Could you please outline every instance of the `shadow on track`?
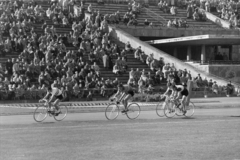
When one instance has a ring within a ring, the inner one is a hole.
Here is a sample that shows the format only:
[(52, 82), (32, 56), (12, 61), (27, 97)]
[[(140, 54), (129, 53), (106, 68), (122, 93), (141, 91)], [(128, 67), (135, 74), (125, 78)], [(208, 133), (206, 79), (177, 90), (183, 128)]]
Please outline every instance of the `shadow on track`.
[(53, 124), (57, 122), (55, 122), (40, 122), (37, 124)]

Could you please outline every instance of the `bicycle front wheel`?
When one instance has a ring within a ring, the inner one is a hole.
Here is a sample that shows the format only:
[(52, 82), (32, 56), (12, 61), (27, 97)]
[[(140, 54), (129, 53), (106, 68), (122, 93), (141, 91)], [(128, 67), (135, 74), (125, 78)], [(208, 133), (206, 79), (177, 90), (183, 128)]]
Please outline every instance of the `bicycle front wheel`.
[(119, 114), (119, 108), (116, 104), (112, 103), (113, 104), (109, 104), (105, 110), (105, 117), (109, 120), (113, 120), (117, 118)]
[(67, 116), (68, 110), (67, 106), (59, 106), (60, 113), (58, 114), (54, 114), (54, 119), (57, 121), (61, 121)]
[(140, 106), (136, 103), (132, 103), (128, 105), (128, 112), (126, 112), (126, 116), (130, 119), (136, 119), (140, 114), (140, 110), (141, 112)]
[(47, 118), (48, 112), (47, 107), (43, 105), (39, 106), (38, 106), (35, 110), (33, 114), (33, 117), (36, 122), (41, 122)]
[(190, 101), (188, 106), (186, 106), (186, 111), (185, 115), (186, 117), (190, 117), (194, 115), (194, 111), (195, 107), (194, 103), (191, 102)]
[(175, 110), (174, 106), (170, 105), (166, 105), (164, 108), (164, 113), (166, 117), (171, 118), (175, 116)]
[(166, 105), (167, 104), (163, 101), (164, 102), (159, 102), (157, 105), (156, 110), (156, 114), (160, 117), (164, 117), (165, 116), (164, 113), (164, 109)]

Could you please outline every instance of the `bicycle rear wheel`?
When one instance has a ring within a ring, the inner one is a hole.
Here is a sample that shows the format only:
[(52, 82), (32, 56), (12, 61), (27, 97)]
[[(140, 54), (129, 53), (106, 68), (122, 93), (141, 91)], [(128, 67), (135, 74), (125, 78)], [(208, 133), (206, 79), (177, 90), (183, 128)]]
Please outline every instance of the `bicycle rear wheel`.
[(185, 114), (186, 117), (190, 117), (194, 115), (194, 111), (195, 107), (194, 103), (191, 102), (190, 101), (188, 106), (186, 106), (186, 110), (187, 112)]
[(166, 117), (171, 118), (175, 116), (175, 107), (174, 109), (175, 104), (174, 106), (170, 105), (166, 105), (164, 108), (164, 113)]
[(33, 117), (36, 122), (41, 122), (46, 119), (48, 114), (48, 110), (47, 107), (42, 104), (36, 108), (33, 114)]
[(119, 108), (116, 104), (112, 103), (113, 104), (110, 104), (106, 107), (105, 112), (105, 117), (109, 120), (113, 120), (117, 118), (119, 114)]
[(164, 117), (165, 116), (164, 113), (164, 109), (166, 105), (167, 104), (163, 101), (164, 102), (159, 102), (157, 105), (156, 110), (156, 114), (160, 117)]
[(140, 114), (140, 110), (141, 112), (140, 106), (136, 103), (132, 103), (128, 105), (128, 112), (126, 112), (126, 116), (130, 119), (136, 119)]
[(67, 106), (59, 106), (60, 113), (58, 114), (52, 114), (54, 115), (54, 119), (57, 121), (61, 121), (67, 116), (68, 110)]

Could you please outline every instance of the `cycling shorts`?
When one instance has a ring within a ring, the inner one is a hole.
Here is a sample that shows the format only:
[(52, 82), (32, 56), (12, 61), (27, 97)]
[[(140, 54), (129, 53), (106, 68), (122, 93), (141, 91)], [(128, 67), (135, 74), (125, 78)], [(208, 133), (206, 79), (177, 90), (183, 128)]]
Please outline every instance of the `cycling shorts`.
[(188, 96), (189, 93), (187, 89), (185, 89), (180, 93), (184, 96)]
[(62, 94), (57, 96), (56, 95), (56, 99), (63, 100), (63, 95)]
[(133, 90), (129, 90), (128, 93), (129, 94), (130, 94), (133, 98), (134, 94)]

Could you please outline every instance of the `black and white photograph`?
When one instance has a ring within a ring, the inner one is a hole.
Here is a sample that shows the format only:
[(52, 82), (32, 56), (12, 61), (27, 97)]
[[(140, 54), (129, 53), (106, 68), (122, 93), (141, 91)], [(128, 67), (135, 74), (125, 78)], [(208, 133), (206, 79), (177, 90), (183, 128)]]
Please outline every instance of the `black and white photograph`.
[(0, 160), (240, 160), (240, 0), (0, 0)]

